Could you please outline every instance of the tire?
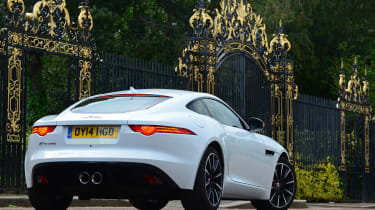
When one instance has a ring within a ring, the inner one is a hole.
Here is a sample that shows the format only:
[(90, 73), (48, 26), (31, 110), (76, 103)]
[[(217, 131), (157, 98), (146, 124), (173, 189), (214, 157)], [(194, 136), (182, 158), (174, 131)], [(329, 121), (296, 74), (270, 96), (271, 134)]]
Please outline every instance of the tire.
[(48, 192), (40, 191), (33, 189), (28, 189), (28, 195), (30, 202), (35, 209), (38, 210), (66, 210), (72, 202), (73, 197), (74, 196), (56, 192)]
[(206, 151), (200, 163), (193, 191), (186, 195), (182, 200), (183, 207), (187, 210), (216, 210), (219, 206), (222, 198), (223, 178), (224, 173), (223, 162), (217, 150), (213, 147), (209, 147)]
[(254, 207), (259, 210), (285, 210), (289, 208), (293, 201), (296, 193), (297, 183), (296, 176), (294, 168), (286, 158), (281, 157), (278, 161), (273, 179), (271, 192), (269, 200), (259, 200), (251, 201)]
[(155, 200), (137, 199), (129, 199), (130, 203), (136, 208), (142, 210), (158, 210), (162, 209), (167, 205), (169, 201), (167, 200)]

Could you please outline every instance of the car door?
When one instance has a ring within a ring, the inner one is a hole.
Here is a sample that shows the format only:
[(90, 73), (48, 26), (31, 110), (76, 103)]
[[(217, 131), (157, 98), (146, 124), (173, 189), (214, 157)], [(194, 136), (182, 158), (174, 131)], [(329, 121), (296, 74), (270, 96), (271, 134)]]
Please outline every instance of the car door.
[(224, 104), (216, 100), (208, 99), (204, 99), (203, 102), (204, 102), (213, 118), (223, 124), (226, 134), (225, 141), (228, 146), (229, 144), (227, 155), (227, 162), (229, 171), (229, 175), (233, 181), (244, 184), (260, 187), (264, 187), (261, 181), (262, 174), (264, 167), (263, 165), (265, 160), (265, 146), (262, 140), (256, 137), (256, 134), (244, 129), (246, 124), (229, 108)]

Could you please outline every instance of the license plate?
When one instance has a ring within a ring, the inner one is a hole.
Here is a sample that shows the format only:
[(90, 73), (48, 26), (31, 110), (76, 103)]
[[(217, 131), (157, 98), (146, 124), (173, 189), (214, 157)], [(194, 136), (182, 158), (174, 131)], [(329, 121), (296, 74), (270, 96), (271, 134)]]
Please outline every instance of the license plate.
[(82, 138), (116, 138), (118, 137), (118, 133), (119, 127), (117, 126), (74, 126), (68, 128), (68, 137), (69, 139)]

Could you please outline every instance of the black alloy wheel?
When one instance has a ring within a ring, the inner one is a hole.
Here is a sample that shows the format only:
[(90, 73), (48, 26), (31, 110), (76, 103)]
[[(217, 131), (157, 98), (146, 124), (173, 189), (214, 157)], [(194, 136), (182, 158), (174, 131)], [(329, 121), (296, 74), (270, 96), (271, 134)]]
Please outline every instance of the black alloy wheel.
[(268, 209), (273, 210), (284, 210), (289, 208), (293, 201), (296, 193), (296, 188), (297, 184), (296, 175), (294, 169), (294, 167), (290, 164), (288, 160), (284, 158), (280, 158), (279, 162), (277, 163), (273, 178), (272, 186), (270, 195), (270, 199), (267, 201), (254, 201), (252, 202), (257, 209), (264, 210)]
[(183, 207), (187, 210), (216, 210), (219, 206), (221, 201), (223, 190), (223, 186), (224, 168), (222, 160), (217, 150), (213, 147), (209, 147), (206, 151), (200, 163), (193, 192), (187, 194), (182, 200)]
[(222, 194), (223, 176), (222, 167), (220, 163), (220, 159), (216, 153), (211, 153), (207, 159), (206, 161), (205, 168), (205, 185), (206, 195), (211, 206), (218, 206), (221, 200)]
[(295, 192), (295, 175), (292, 171), (292, 170), (287, 164), (280, 162), (279, 162), (276, 167), (276, 168), (273, 180), (271, 194), (270, 203), (276, 208), (281, 209), (285, 207), (289, 204), (291, 203), (294, 198)]

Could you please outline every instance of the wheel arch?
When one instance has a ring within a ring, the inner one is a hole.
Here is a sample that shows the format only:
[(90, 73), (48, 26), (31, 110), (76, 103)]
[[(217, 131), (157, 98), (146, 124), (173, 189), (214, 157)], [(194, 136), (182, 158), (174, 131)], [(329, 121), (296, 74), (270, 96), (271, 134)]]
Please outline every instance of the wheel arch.
[(278, 161), (282, 158), (284, 158), (288, 160), (289, 162), (290, 160), (288, 154), (286, 152), (282, 152), (280, 156), (279, 157)]
[(223, 169), (225, 165), (224, 158), (224, 154), (220, 144), (218, 144), (220, 143), (216, 141), (212, 141), (207, 147), (205, 151), (207, 150), (207, 148), (211, 146), (215, 148), (218, 152), (223, 165)]
[[(217, 140), (214, 140), (210, 142), (203, 151), (203, 152), (200, 158), (200, 162), (199, 163), (203, 160), (204, 156), (204, 155), (209, 147), (213, 147), (214, 148), (218, 151), (219, 155), (220, 158), (223, 165), (223, 172), (225, 175), (225, 165), (224, 156), (224, 152), (221, 145), (220, 144)], [(197, 178), (199, 167), (200, 164), (199, 164), (197, 169), (196, 172), (194, 179), (194, 187), (197, 179)]]

